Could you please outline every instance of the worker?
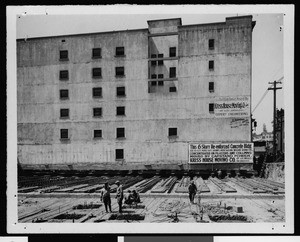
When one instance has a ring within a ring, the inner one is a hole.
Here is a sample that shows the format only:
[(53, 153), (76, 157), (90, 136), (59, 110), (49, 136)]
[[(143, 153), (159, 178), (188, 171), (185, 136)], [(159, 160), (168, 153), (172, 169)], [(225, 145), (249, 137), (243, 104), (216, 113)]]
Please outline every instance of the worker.
[(125, 197), (124, 203), (130, 205), (134, 202), (133, 192), (132, 194), (131, 190), (128, 190), (128, 194), (127, 197)]
[(111, 203), (110, 192), (110, 188), (108, 182), (105, 182), (104, 188), (102, 189), (101, 194), (101, 201), (105, 202), (104, 203), (106, 212), (108, 213), (108, 208), (110, 213), (111, 211), (112, 213), (111, 209)]
[(189, 197), (191, 203), (194, 203), (194, 199), (197, 191), (197, 189), (196, 185), (195, 185), (193, 180), (192, 180), (189, 185), (188, 187)]
[(141, 203), (140, 197), (138, 193), (137, 194), (136, 190), (133, 190), (133, 194), (132, 192), (133, 198), (135, 203)]
[(123, 193), (123, 188), (119, 181), (117, 181), (115, 182), (118, 187), (117, 186), (116, 197), (119, 208), (119, 213), (122, 213), (122, 209)]
[(219, 169), (217, 172), (218, 178), (221, 179), (222, 175), (222, 171)]

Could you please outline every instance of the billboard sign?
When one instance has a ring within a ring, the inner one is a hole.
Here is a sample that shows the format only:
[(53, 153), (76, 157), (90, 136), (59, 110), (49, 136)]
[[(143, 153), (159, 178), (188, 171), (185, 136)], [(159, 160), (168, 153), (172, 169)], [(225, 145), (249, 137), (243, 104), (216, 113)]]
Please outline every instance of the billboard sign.
[(254, 148), (253, 143), (247, 143), (189, 143), (189, 164), (206, 163), (253, 163), (253, 158)]

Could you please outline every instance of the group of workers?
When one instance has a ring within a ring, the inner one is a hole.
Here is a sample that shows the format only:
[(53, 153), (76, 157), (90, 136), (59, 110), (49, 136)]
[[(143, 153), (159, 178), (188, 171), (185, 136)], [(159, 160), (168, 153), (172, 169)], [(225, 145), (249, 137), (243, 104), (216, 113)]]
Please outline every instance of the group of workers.
[[(101, 201), (103, 201), (105, 208), (106, 212), (112, 212), (111, 207), (110, 187), (108, 183), (109, 182), (105, 182), (104, 187), (101, 192)], [(119, 213), (122, 213), (122, 205), (124, 197), (123, 188), (119, 181), (116, 181), (115, 184), (117, 185), (116, 196), (117, 202), (119, 209)], [(128, 195), (125, 199), (124, 203), (130, 205), (134, 203), (136, 204), (141, 202), (139, 194), (134, 190), (131, 192), (129, 189), (128, 191)]]
[[(106, 182), (101, 192), (101, 201), (103, 201), (105, 208), (106, 212), (112, 212), (111, 208), (110, 187), (108, 183), (109, 182)], [(141, 202), (139, 194), (134, 190), (133, 191), (129, 190), (128, 191), (128, 195), (125, 199), (124, 203), (129, 205), (136, 204)], [(122, 213), (122, 205), (124, 197), (123, 190), (123, 188), (119, 181), (116, 181), (115, 184), (117, 185), (116, 196), (117, 202), (119, 209), (119, 213)], [(192, 179), (188, 187), (189, 198), (191, 203), (194, 203), (194, 199), (197, 192), (197, 187), (194, 182)]]

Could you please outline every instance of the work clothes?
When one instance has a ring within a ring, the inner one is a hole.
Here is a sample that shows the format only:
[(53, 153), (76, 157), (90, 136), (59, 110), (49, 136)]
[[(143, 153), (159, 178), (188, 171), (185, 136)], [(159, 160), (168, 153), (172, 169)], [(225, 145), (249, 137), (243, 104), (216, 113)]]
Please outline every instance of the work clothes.
[(106, 212), (108, 212), (108, 208), (111, 213), (111, 203), (110, 192), (110, 188), (108, 185), (107, 187), (102, 189), (101, 194), (101, 199), (104, 203)]
[(123, 190), (122, 185), (119, 185), (116, 192), (116, 196), (117, 202), (119, 206), (119, 211), (121, 214), (122, 210), (122, 203), (124, 195), (123, 194)]
[(197, 190), (197, 188), (195, 184), (193, 183), (192, 183), (188, 186), (189, 196), (190, 202), (192, 202), (193, 204), (194, 200)]

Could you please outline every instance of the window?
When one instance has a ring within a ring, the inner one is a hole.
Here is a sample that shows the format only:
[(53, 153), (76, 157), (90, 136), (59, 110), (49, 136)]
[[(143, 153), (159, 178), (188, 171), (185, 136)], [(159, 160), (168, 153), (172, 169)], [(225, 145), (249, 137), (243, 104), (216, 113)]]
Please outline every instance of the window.
[(125, 128), (118, 128), (116, 129), (117, 135), (116, 133), (116, 138), (125, 138)]
[(214, 48), (214, 39), (209, 39), (209, 50), (213, 50)]
[(157, 84), (157, 82), (155, 81), (151, 81), (151, 86), (156, 86)]
[(68, 89), (61, 89), (60, 92), (60, 99), (68, 99), (69, 98), (69, 94)]
[(169, 132), (168, 136), (177, 136), (177, 128), (169, 128)]
[(117, 89), (117, 96), (126, 96), (125, 91), (125, 87), (117, 87), (116, 91)]
[(69, 118), (69, 109), (60, 109), (60, 118)]
[(124, 149), (117, 149), (115, 150), (116, 156), (116, 160), (120, 159), (124, 159)]
[(176, 57), (176, 47), (170, 47), (169, 50), (169, 57)]
[(125, 54), (124, 47), (116, 47), (116, 56), (124, 56)]
[(169, 77), (172, 78), (176, 77), (176, 67), (170, 67), (169, 72)]
[(165, 78), (164, 77), (164, 75), (162, 74), (158, 74), (158, 78), (161, 79)]
[(214, 70), (214, 61), (212, 60), (210, 61), (209, 62), (209, 70)]
[(93, 88), (93, 97), (96, 98), (102, 97), (102, 88), (100, 87), (96, 87), (98, 88)]
[(102, 130), (94, 130), (94, 138), (102, 138)]
[(60, 129), (60, 139), (68, 139), (69, 138), (68, 135), (68, 129)]
[(115, 73), (117, 74), (115, 74), (117, 77), (124, 76), (124, 67), (116, 67), (115, 69)]
[(214, 113), (214, 103), (209, 103), (209, 111), (210, 113)]
[(209, 92), (214, 92), (214, 82), (209, 82)]
[(169, 92), (176, 92), (177, 91), (175, 86), (169, 88)]
[(93, 116), (96, 117), (101, 117), (102, 115), (102, 108), (93, 108)]
[[(158, 63), (158, 65), (163, 65), (163, 60), (159, 60)], [(158, 54), (158, 58), (163, 58), (165, 56), (162, 54)]]
[(152, 74), (151, 77), (151, 79), (156, 79), (157, 77), (157, 75), (156, 74)]
[(117, 117), (118, 116), (125, 115), (125, 106), (120, 106), (118, 108), (117, 106), (116, 112)]
[[(151, 66), (156, 66), (157, 62), (155, 61), (151, 61)], [(157, 58), (157, 55), (155, 54), (151, 54), (151, 58)]]
[(92, 77), (95, 78), (101, 78), (102, 74), (101, 68), (93, 68), (92, 71)]
[(59, 73), (59, 79), (62, 80), (68, 80), (69, 79), (69, 75), (68, 70), (61, 70)]
[(101, 58), (101, 48), (93, 48), (92, 53), (92, 58)]
[(61, 50), (60, 53), (60, 60), (68, 60), (68, 50)]
[(164, 84), (164, 82), (162, 81), (158, 81), (158, 86), (163, 86)]

